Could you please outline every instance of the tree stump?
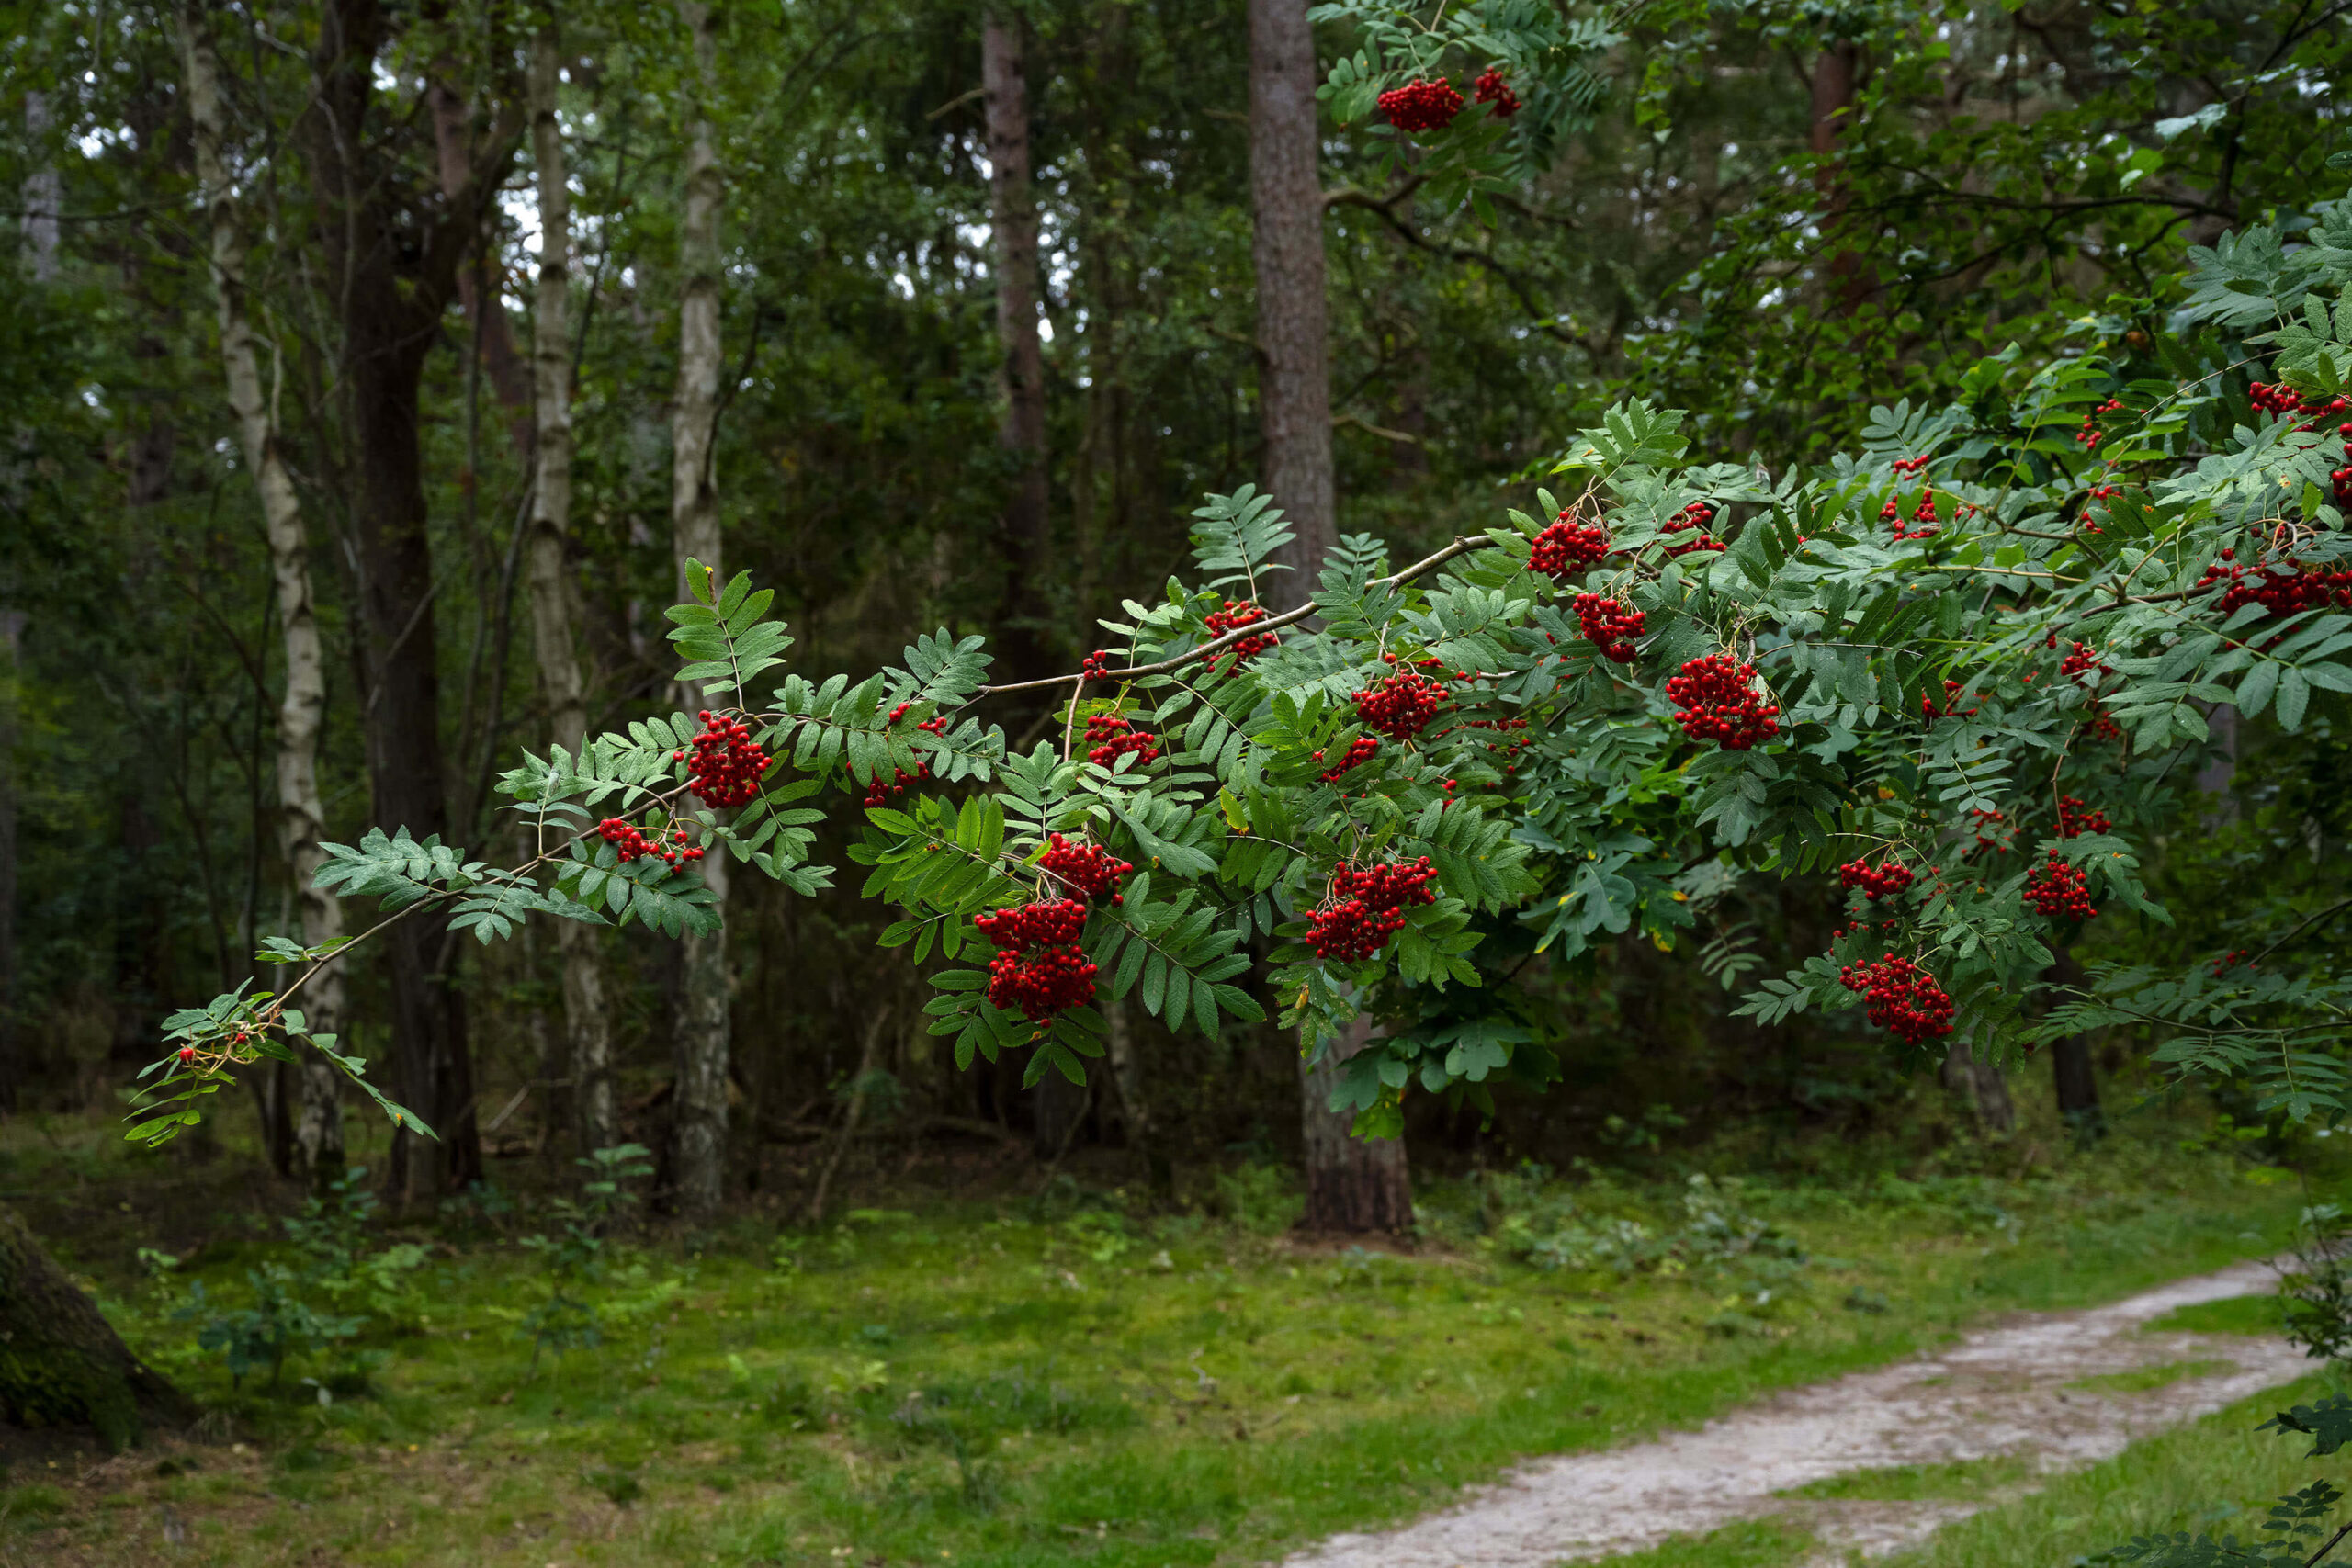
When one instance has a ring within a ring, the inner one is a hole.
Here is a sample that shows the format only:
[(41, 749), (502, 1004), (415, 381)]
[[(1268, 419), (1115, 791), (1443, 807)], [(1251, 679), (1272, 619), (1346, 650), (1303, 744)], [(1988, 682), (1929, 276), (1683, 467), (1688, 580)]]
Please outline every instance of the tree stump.
[(119, 1449), (138, 1439), (150, 1426), (183, 1426), (196, 1415), (194, 1404), (176, 1388), (133, 1356), (91, 1300), (47, 1254), (16, 1213), (0, 1209), (0, 1419), (28, 1427), (91, 1427), (109, 1448)]

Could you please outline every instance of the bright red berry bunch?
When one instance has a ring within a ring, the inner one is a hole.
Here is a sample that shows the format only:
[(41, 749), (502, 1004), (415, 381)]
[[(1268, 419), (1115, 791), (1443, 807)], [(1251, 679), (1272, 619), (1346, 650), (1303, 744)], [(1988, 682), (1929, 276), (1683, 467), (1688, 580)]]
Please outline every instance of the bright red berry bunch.
[(2045, 864), (2030, 874), (2023, 889), (2024, 899), (2047, 918), (2088, 920), (2098, 912), (2090, 904), (2086, 875), (2054, 851), (2049, 852)]
[(1880, 520), (1894, 523), (1893, 538), (1898, 542), (1909, 539), (1922, 539), (1933, 536), (1939, 520), (1934, 491), (1931, 485), (1923, 489), (1917, 502), (1909, 515), (1907, 526), (1897, 499), (1890, 495), (1879, 513)]
[(2105, 834), (2110, 830), (2110, 819), (2103, 811), (2086, 807), (2085, 803), (2078, 797), (2068, 795), (2060, 800), (2057, 807), (2057, 836), (2063, 839), (2072, 839), (2086, 834)]
[(1924, 474), (1930, 461), (1930, 457), (1925, 455), (1891, 460), (1891, 468), (1897, 476)]
[(704, 857), (704, 848), (686, 846), (687, 831), (683, 826), (673, 829), (668, 845), (663, 844), (658, 834), (649, 835), (622, 818), (609, 818), (599, 823), (598, 831), (601, 837), (616, 847), (616, 859), (625, 864), (641, 858), (659, 858), (672, 864), (698, 860)]
[(690, 793), (715, 809), (741, 806), (757, 795), (760, 780), (772, 760), (752, 739), (752, 729), (741, 721), (704, 710), (697, 715), (705, 728), (693, 740), (691, 750), (673, 751), (673, 760), (686, 761)]
[(1136, 728), (1131, 721), (1118, 715), (1097, 715), (1089, 716), (1085, 739), (1089, 743), (1089, 760), (1106, 768), (1114, 766), (1121, 756), (1132, 753), (1137, 758), (1137, 767), (1152, 762), (1161, 754), (1159, 737)]
[(2223, 587), (2212, 609), (2225, 617), (2247, 604), (2260, 604), (2275, 615), (2282, 616), (2325, 605), (2352, 606), (2352, 570), (2323, 569), (2290, 560), (2282, 568), (2266, 563), (2249, 567), (2233, 563), (2234, 550), (2224, 551), (2223, 559), (2210, 565), (2191, 592)]
[(1135, 869), (1132, 863), (1115, 859), (1106, 849), (1093, 843), (1072, 843), (1060, 833), (1050, 835), (1048, 850), (1039, 860), (1040, 867), (1081, 897), (1091, 899), (1108, 894), (1114, 906), (1123, 904), (1123, 896), (1116, 891), (1118, 881)]
[(1779, 706), (1767, 705), (1755, 686), (1756, 668), (1727, 654), (1713, 654), (1688, 661), (1667, 684), (1666, 696), (1679, 709), (1674, 717), (1692, 740), (1713, 739), (1724, 750), (1745, 750), (1778, 733)]
[(1417, 78), (1404, 86), (1379, 94), (1377, 104), (1382, 114), (1400, 131), (1410, 133), (1444, 129), (1458, 115), (1465, 101), (1461, 94), (1444, 78), (1426, 80)]
[(1632, 662), (1637, 655), (1634, 641), (1645, 634), (1645, 612), (1626, 608), (1616, 598), (1581, 592), (1574, 602), (1583, 637), (1594, 645), (1604, 658), (1620, 664)]
[(1944, 698), (1940, 703), (1932, 695), (1923, 692), (1921, 697), (1922, 717), (1931, 721), (1949, 716), (1972, 716), (1980, 711), (1981, 705), (1963, 710), (1959, 709), (1954, 702), (1963, 689), (1961, 682), (1947, 679), (1943, 683)]
[(1861, 860), (1839, 866), (1841, 887), (1849, 890), (1859, 888), (1872, 901), (1902, 891), (1911, 886), (1915, 879), (1914, 874), (1899, 861), (1890, 858), (1874, 869)]
[(1668, 535), (1695, 533), (1698, 536), (1683, 543), (1668, 547), (1668, 555), (1678, 558), (1694, 552), (1721, 551), (1725, 547), (1707, 530), (1717, 513), (1713, 506), (1703, 502), (1694, 502), (1679, 511), (1663, 525), (1662, 532)]
[(1082, 661), (1080, 675), (1081, 683), (1109, 679), (1114, 655), (1111, 650), (1103, 649), (1089, 653)]
[(976, 917), (973, 924), (1001, 950), (989, 965), (989, 998), (997, 1008), (1020, 1011), (1033, 1022), (1045, 1021), (1069, 1007), (1082, 1005), (1093, 998), (1095, 968), (1077, 944), (1087, 918), (1087, 905), (1074, 898), (1010, 908)]
[[(1352, 742), (1344, 757), (1319, 775), (1323, 782), (1334, 783), (1356, 767), (1371, 760), (1378, 752), (1379, 741), (1373, 736), (1360, 736)], [(1325, 761), (1325, 751), (1318, 750), (1313, 754), (1316, 761)]]
[[(2283, 384), (2255, 383), (2250, 388), (2251, 399), (2256, 409), (2272, 413), (2299, 414), (2308, 416), (2294, 428), (2300, 431), (2314, 431), (2322, 420), (2338, 418), (2352, 411), (2352, 400), (2342, 397), (2306, 396)], [(2335, 501), (2339, 508), (2352, 506), (2352, 462), (2331, 471)], [(2352, 419), (2338, 424), (2337, 434), (2345, 438), (2344, 456), (2352, 460)]]
[(2097, 425), (2100, 415), (2122, 411), (2124, 406), (2118, 398), (2110, 397), (2085, 415), (2075, 439), (2087, 450), (2096, 450), (2103, 438), (2103, 434)]
[[(1446, 700), (1445, 689), (1415, 667), (1400, 665), (1378, 683), (1354, 694), (1358, 716), (1365, 725), (1400, 742), (1411, 740), (1424, 729)], [(1383, 656), (1391, 664), (1397, 663), (1395, 654)]]
[(2088, 674), (2089, 679), (2080, 683), (2094, 688), (2102, 676), (2112, 672), (2111, 669), (2100, 660), (2096, 651), (2081, 641), (2071, 642), (2069, 650), (2062, 661), (2060, 676), (2069, 679)]
[(2007, 852), (2012, 849), (2016, 827), (2004, 811), (1971, 807), (1970, 815), (1974, 834), (1974, 843), (1964, 857), (1973, 860), (1986, 852)]
[(2080, 517), (2080, 525), (2086, 533), (2103, 534), (2104, 530), (2093, 519), (2090, 505), (2100, 502), (2110, 501), (2120, 495), (2122, 487), (2115, 484), (2101, 484), (2091, 487), (2087, 493), (2085, 509)]
[(1492, 105), (1490, 112), (1495, 118), (1510, 118), (1521, 106), (1521, 101), (1499, 70), (1490, 67), (1476, 79), (1474, 85), (1475, 102)]
[(1435, 902), (1435, 896), (1427, 886), (1434, 875), (1429, 858), (1422, 857), (1411, 863), (1377, 864), (1359, 870), (1342, 864), (1335, 872), (1326, 901), (1312, 914), (1306, 942), (1319, 958), (1327, 962), (1353, 963), (1371, 959), (1406, 922), (1405, 908)]
[(1600, 524), (1581, 525), (1572, 521), (1572, 512), (1564, 512), (1536, 536), (1531, 545), (1529, 570), (1551, 577), (1557, 581), (1599, 564), (1611, 551), (1608, 531)]
[(1845, 965), (1839, 976), (1845, 987), (1864, 997), (1868, 1004), (1867, 1017), (1872, 1025), (1885, 1029), (1904, 1042), (1914, 1045), (1951, 1033), (1954, 1005), (1935, 976), (1925, 967), (1907, 958), (1889, 955), (1874, 963)]
[[(1209, 631), (1221, 637), (1265, 620), (1269, 613), (1261, 605), (1254, 603), (1238, 603), (1227, 600), (1221, 610), (1209, 613), (1204, 619)], [(1218, 661), (1229, 656), (1231, 660), (1228, 671), (1238, 670), (1254, 655), (1279, 643), (1276, 633), (1267, 632), (1242, 637), (1228, 649), (1207, 660), (1211, 675), (1216, 674)]]

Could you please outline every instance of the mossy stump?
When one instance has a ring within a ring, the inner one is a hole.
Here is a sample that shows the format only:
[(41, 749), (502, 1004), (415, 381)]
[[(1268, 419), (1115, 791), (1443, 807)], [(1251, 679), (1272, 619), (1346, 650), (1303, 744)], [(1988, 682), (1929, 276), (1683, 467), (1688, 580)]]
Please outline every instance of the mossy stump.
[(182, 1427), (195, 1416), (195, 1406), (180, 1391), (133, 1356), (89, 1298), (51, 1258), (15, 1213), (0, 1208), (0, 1419), (23, 1427), (92, 1427), (107, 1447), (118, 1450), (138, 1439), (151, 1426)]

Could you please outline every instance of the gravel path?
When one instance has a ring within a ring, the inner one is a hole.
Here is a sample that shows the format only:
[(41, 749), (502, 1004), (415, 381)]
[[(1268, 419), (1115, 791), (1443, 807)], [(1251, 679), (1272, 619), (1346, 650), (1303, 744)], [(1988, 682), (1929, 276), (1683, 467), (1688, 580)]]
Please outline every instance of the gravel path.
[[(1674, 1535), (1699, 1535), (1745, 1518), (1787, 1513), (1815, 1531), (1841, 1561), (1848, 1547), (1875, 1555), (1916, 1542), (1983, 1503), (1793, 1502), (1774, 1494), (1860, 1470), (2020, 1456), (2044, 1472), (2073, 1469), (2115, 1455), (2130, 1442), (2301, 1376), (2311, 1364), (2280, 1339), (2143, 1331), (2144, 1325), (2180, 1306), (2271, 1290), (2275, 1276), (2259, 1261), (2175, 1283), (2094, 1310), (2022, 1315), (1928, 1356), (1783, 1393), (1691, 1431), (1630, 1447), (1535, 1461), (1449, 1510), (1383, 1535), (1342, 1534), (1286, 1560), (1286, 1568), (1543, 1568), (1649, 1548)], [(2083, 1378), (2184, 1361), (2225, 1362), (2233, 1369), (2128, 1394), (2066, 1387)]]

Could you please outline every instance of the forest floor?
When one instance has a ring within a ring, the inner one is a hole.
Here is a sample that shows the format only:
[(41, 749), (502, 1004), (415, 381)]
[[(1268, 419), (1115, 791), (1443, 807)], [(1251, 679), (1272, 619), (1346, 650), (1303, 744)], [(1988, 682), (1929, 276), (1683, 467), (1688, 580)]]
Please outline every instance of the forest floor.
[[(369, 1226), (357, 1258), (327, 1270), (289, 1245), (243, 1161), (126, 1150), (107, 1126), (0, 1127), (0, 1189), (95, 1291), (132, 1345), (211, 1407), (202, 1432), (113, 1457), (68, 1447), (16, 1450), (0, 1498), (0, 1564), (441, 1564), (506, 1568), (749, 1563), (1138, 1568), (1268, 1562), (1347, 1530), (1374, 1531), (1448, 1509), (1537, 1456), (1628, 1450), (1740, 1411), (1802, 1408), (1800, 1391), (1939, 1352), (2020, 1313), (2077, 1313), (2278, 1250), (2301, 1204), (2337, 1194), (2339, 1176), (2297, 1176), (2162, 1122), (2078, 1156), (2010, 1145), (1965, 1169), (1697, 1181), (1657, 1162), (1645, 1179), (1589, 1168), (1569, 1182), (1515, 1176), (1429, 1183), (1419, 1236), (1390, 1248), (1298, 1237), (1288, 1177), (1267, 1166), (1201, 1173), (1173, 1211), (1015, 1161), (876, 1181), (822, 1229), (791, 1227), (756, 1206), (707, 1232), (622, 1234), (568, 1287), (548, 1267), (561, 1213), (522, 1187), (450, 1207), (429, 1225)], [(2106, 1546), (2222, 1497), (2256, 1495), (2301, 1451), (2267, 1438), (2224, 1464), (2233, 1436), (2176, 1451), (2154, 1466), (2177, 1481), (2135, 1504), (2102, 1465), (2030, 1495), (2026, 1462), (1967, 1458), (1792, 1480), (1805, 1496), (1683, 1520), (1686, 1535), (1618, 1562), (1761, 1568), (1810, 1562), (1837, 1538), (1817, 1501), (1912, 1497), (1997, 1505), (1936, 1535), (1978, 1530), (1968, 1563), (2042, 1563), (2045, 1540)], [(232, 1378), (219, 1348), (275, 1292), (367, 1320), (353, 1337), (297, 1338), (284, 1368)], [(2212, 1386), (2213, 1360), (2272, 1382), (2268, 1352), (2176, 1339), (2146, 1336), (2086, 1401), (2136, 1383)], [(2028, 1516), (2037, 1545), (2007, 1557), (1983, 1544)]]

